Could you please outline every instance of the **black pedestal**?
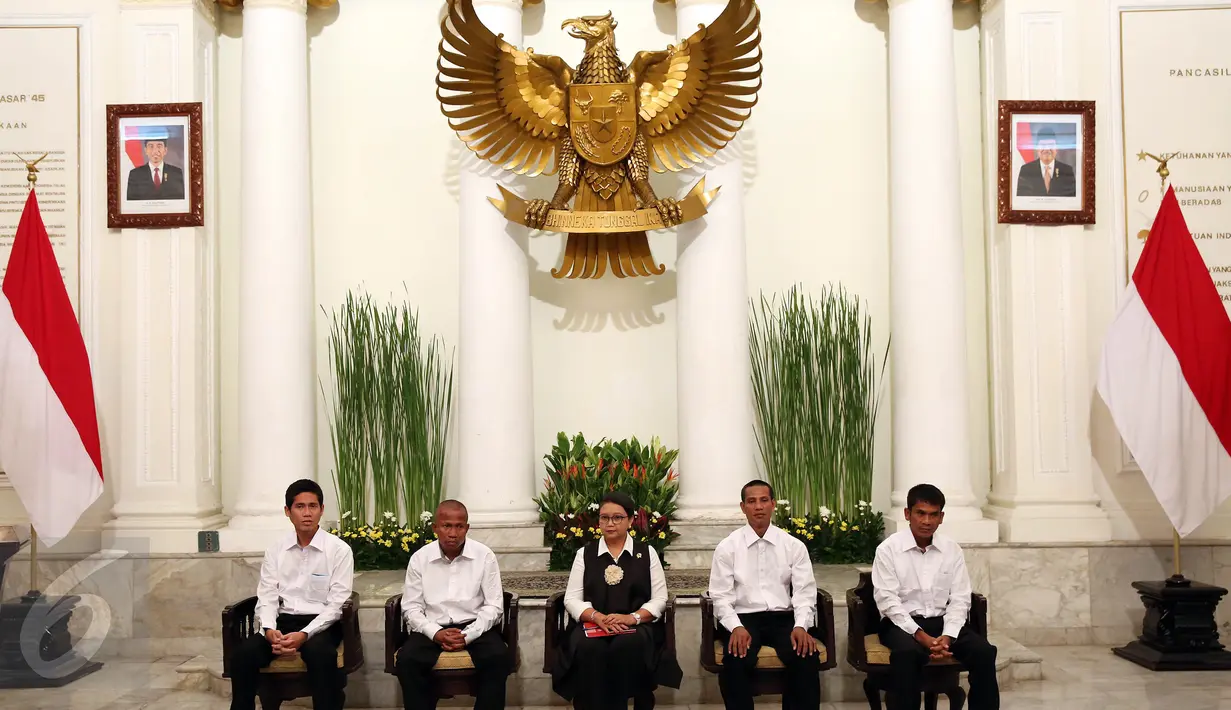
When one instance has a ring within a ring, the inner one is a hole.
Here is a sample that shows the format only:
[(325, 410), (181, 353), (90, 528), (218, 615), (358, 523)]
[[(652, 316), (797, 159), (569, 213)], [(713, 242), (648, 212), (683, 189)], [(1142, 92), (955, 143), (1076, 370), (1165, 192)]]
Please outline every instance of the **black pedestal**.
[[(48, 597), (32, 592), (18, 600), (0, 605), (0, 689), (58, 687), (66, 685), (101, 668), (103, 663), (83, 659), (74, 652), (68, 630), (68, 624), (79, 597), (74, 596)], [(38, 648), (33, 664), (23, 652), (23, 646)]]
[(1117, 655), (1154, 671), (1183, 670), (1231, 670), (1231, 655), (1219, 641), (1215, 612), (1220, 599), (1228, 593), (1228, 589), (1189, 580), (1181, 576), (1174, 576), (1164, 581), (1134, 582), (1133, 587), (1138, 590), (1146, 609), (1142, 632), (1137, 641), (1112, 651)]

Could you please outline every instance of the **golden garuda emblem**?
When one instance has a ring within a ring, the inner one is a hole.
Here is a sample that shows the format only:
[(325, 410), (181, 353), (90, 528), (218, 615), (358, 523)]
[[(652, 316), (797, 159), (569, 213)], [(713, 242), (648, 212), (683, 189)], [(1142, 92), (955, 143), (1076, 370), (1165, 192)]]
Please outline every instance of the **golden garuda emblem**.
[(649, 172), (683, 171), (709, 158), (734, 138), (756, 104), (761, 72), (759, 13), (755, 0), (730, 0), (721, 15), (679, 44), (660, 51), (639, 51), (629, 66), (618, 57), (614, 33), (617, 23), (611, 13), (568, 20), (561, 27), (586, 44), (585, 53), (576, 71), (560, 58), (514, 47), (481, 23), (470, 0), (449, 0), (448, 15), (442, 23), (438, 84), (442, 110), (461, 139), (481, 158), (522, 175), (558, 174), (558, 185), (552, 200), (524, 200), (500, 185), (502, 198), (490, 200), (509, 220), (534, 228), (568, 233), (562, 265), (551, 272), (557, 278), (601, 278), (609, 267), (617, 277), (661, 275), (666, 269), (652, 258), (645, 230), (673, 226), (702, 216), (718, 190), (706, 191), (703, 178), (681, 200), (658, 197), (649, 182)]

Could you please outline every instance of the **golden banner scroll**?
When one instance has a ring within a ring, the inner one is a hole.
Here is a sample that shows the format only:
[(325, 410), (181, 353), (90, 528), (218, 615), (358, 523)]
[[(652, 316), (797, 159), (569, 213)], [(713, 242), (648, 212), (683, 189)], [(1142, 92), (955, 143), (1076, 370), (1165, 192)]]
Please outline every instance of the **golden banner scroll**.
[[(651, 207), (636, 210), (616, 211), (588, 211), (550, 210), (544, 229), (548, 231), (577, 234), (618, 233), (665, 229), (658, 211)], [(679, 203), (682, 216), (681, 223), (692, 221), (705, 215), (709, 205), (717, 195), (720, 188), (705, 191), (705, 178), (701, 178)], [(498, 184), (503, 199), (487, 198), (509, 221), (525, 226), (527, 201)]]

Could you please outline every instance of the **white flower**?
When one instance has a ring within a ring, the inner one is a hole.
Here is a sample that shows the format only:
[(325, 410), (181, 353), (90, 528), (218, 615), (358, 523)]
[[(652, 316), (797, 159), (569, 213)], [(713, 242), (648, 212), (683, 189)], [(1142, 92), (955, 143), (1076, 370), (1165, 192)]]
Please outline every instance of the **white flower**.
[(826, 506), (821, 506), (819, 510), (820, 515), (824, 518), (830, 518), (831, 512)]
[(781, 501), (776, 501), (777, 506), (789, 510), (790, 506), (788, 501), (783, 500)]
[(342, 519), (348, 519), (352, 517), (352, 513), (349, 511), (345, 511), (342, 515)]
[(662, 514), (654, 510), (651, 514), (653, 518), (661, 518)]
[(383, 512), (383, 517), (390, 520), (394, 519), (395, 517), (394, 513), (387, 511)]
[(618, 584), (622, 581), (624, 574), (623, 568), (611, 563), (604, 571), (605, 580), (608, 585), (614, 585)]
[(559, 517), (561, 520), (565, 520), (566, 518), (564, 514), (562, 512), (560, 515), (559, 513)]
[(596, 503), (593, 503), (589, 505), (589, 510), (598, 510), (600, 506)]
[(432, 513), (428, 511), (422, 511), (419, 517), (422, 522), (430, 522), (432, 518)]
[(573, 519), (576, 517), (575, 514), (571, 513), (569, 513), (568, 516), (569, 519)]
[(870, 507), (870, 503), (861, 500), (859, 501), (858, 502), (858, 507), (862, 508), (866, 508)]

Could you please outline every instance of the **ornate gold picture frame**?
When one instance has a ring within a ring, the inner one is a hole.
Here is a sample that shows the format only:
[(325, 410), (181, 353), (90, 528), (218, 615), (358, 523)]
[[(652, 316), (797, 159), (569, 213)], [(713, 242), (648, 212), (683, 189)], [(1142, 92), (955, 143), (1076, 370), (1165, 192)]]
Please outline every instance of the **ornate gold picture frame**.
[(1093, 224), (1095, 220), (1095, 101), (1028, 101), (1000, 100), (999, 105), (997, 154), (998, 194), (998, 222), (1003, 223), (1026, 224)]
[(204, 204), (202, 103), (179, 103), (107, 105), (107, 132), (108, 228), (164, 228), (204, 226)]

